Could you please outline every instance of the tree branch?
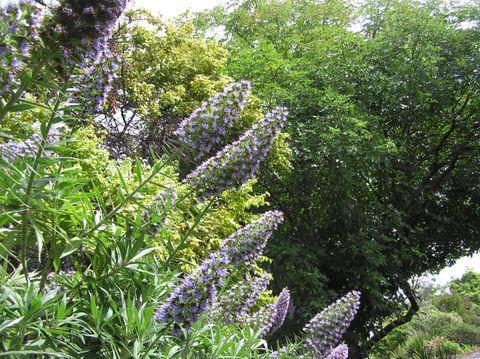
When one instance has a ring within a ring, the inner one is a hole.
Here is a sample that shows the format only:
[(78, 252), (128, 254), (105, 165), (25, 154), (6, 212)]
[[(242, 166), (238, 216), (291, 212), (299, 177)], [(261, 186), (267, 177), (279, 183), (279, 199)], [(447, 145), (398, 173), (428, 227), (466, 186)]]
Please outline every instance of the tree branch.
[(378, 342), (386, 336), (393, 330), (398, 327), (409, 322), (413, 317), (419, 310), (419, 306), (414, 292), (411, 287), (409, 283), (405, 282), (399, 286), (405, 294), (407, 298), (410, 303), (410, 307), (407, 313), (391, 322), (380, 330), (379, 332), (375, 333), (366, 345), (367, 351), (371, 348)]

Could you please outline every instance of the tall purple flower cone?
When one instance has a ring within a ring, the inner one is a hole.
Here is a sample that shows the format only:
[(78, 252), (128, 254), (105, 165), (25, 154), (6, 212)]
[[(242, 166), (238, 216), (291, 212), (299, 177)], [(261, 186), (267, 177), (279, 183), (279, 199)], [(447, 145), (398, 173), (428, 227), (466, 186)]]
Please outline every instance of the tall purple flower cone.
[(290, 292), (287, 288), (283, 289), (274, 305), (275, 309), (274, 312), (274, 316), (272, 319), (272, 327), (270, 333), (277, 331), (283, 324), (285, 320), (286, 316), (288, 312), (290, 301)]
[(261, 217), (235, 232), (229, 237), (225, 241), (222, 245), (220, 250), (227, 256), (233, 265), (242, 266), (249, 266), (262, 254), (266, 244), (273, 232), (283, 221), (283, 214), (279, 211), (269, 211), (262, 215)]
[(243, 81), (231, 84), (224, 88), (223, 92), (201, 104), (201, 106), (193, 111), (190, 116), (182, 121), (179, 128), (173, 133), (179, 137), (179, 142), (185, 145), (193, 155), (195, 162), (202, 160), (216, 153), (221, 148), (225, 146), (231, 130), (235, 128), (235, 122), (240, 117), (240, 112), (244, 107), (245, 100), (250, 92), (251, 84), (247, 81)]
[(79, 50), (79, 44), (87, 51), (96, 50), (90, 54), (93, 57), (98, 56), (105, 46), (105, 41), (110, 35), (125, 10), (129, 0), (61, 0), (53, 13), (54, 27), (51, 29), (47, 29), (48, 33), (44, 34), (45, 37), (49, 38), (68, 52), (73, 54)]
[(278, 107), (270, 112), (262, 119), (251, 127), (248, 131), (232, 144), (226, 146), (214, 156), (205, 161), (200, 165), (184, 179), (184, 182), (198, 188), (199, 195), (202, 199), (209, 198), (220, 194), (225, 190), (234, 188), (238, 188), (247, 181), (252, 178), (262, 162), (266, 157), (271, 148), (278, 133), (282, 128), (286, 119), (287, 111), (284, 107)]
[(342, 344), (333, 349), (332, 352), (328, 355), (327, 359), (347, 359), (348, 357), (348, 347), (346, 344)]
[(247, 322), (255, 326), (260, 327), (262, 331), (261, 335), (265, 336), (274, 332), (280, 328), (284, 321), (288, 310), (290, 298), (290, 294), (288, 289), (283, 289), (278, 298), (276, 302), (272, 304), (266, 305), (256, 313), (249, 318)]
[(252, 277), (248, 275), (246, 278), (238, 282), (223, 295), (216, 300), (212, 307), (211, 313), (211, 317), (226, 323), (244, 323), (249, 311), (255, 304), (262, 293), (267, 287), (271, 278), (269, 275), (263, 275), (256, 277)]
[[(111, 62), (112, 56), (109, 46), (109, 40), (113, 31), (117, 25), (130, 0), (61, 0), (53, 12), (51, 19), (52, 23), (46, 26), (42, 35), (45, 41), (54, 51), (61, 49), (65, 61), (70, 64), (79, 62), (81, 73), (76, 75), (75, 81), (78, 86), (72, 90), (72, 98), (81, 103), (91, 102), (86, 107), (87, 111), (93, 111), (98, 112), (102, 110), (102, 105), (106, 102), (108, 95), (112, 88), (112, 82), (117, 76), (116, 71), (118, 67), (119, 58)], [(64, 68), (63, 64), (58, 68)]]
[(316, 359), (324, 359), (340, 341), (343, 335), (346, 331), (357, 312), (359, 308), (360, 300), (360, 292), (356, 291), (352, 291), (332, 304), (314, 317), (304, 328), (306, 335), (306, 346)]
[(227, 266), (229, 263), (227, 258), (216, 252), (206, 259), (202, 263), (196, 272), (186, 277), (175, 289), (167, 302), (161, 306), (155, 315), (155, 320), (163, 322), (174, 322), (174, 328), (173, 333), (180, 333), (179, 328), (184, 328), (189, 329), (192, 324), (197, 321), (200, 316), (211, 305), (212, 301), (216, 294), (217, 288), (223, 285), (223, 280), (228, 274)]
[[(0, 158), (6, 161), (10, 162), (14, 162), (19, 159), (24, 159), (31, 158), (35, 157), (42, 142), (42, 137), (39, 133), (34, 133), (31, 137), (24, 140), (20, 142), (15, 142), (13, 141), (0, 144)], [(46, 139), (45, 146), (47, 146), (52, 143), (59, 140), (61, 138), (61, 134), (58, 128), (52, 128)], [(53, 156), (53, 152), (46, 150), (42, 153), (44, 157), (49, 157)]]
[(40, 22), (43, 16), (43, 7), (39, 4), (33, 1), (22, 0), (14, 4), (13, 2), (0, 7), (0, 97), (4, 96), (4, 94), (12, 91), (20, 82), (18, 74), (29, 65), (29, 60), (32, 48), (36, 48), (38, 46)]

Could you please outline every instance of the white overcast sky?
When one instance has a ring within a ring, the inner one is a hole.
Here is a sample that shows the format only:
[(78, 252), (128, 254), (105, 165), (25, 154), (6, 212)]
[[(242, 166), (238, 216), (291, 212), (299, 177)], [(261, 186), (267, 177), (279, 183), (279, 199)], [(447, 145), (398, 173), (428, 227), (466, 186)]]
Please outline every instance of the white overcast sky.
[(142, 7), (150, 10), (153, 12), (161, 14), (164, 19), (171, 17), (176, 16), (188, 10), (193, 12), (197, 12), (202, 11), (206, 9), (210, 9), (218, 5), (225, 4), (228, 2), (225, 0), (175, 0), (171, 1), (167, 0), (163, 1), (159, 0), (135, 0), (133, 6), (136, 7)]

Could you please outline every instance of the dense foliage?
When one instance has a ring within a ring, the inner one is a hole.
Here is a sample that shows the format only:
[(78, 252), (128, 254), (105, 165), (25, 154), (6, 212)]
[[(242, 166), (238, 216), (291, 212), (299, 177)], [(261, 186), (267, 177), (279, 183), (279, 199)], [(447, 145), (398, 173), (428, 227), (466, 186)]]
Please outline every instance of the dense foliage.
[[(480, 132), (480, 82), (478, 65), (480, 60), (480, 14), (477, 2), (403, 1), (372, 0), (363, 2), (302, 0), (298, 1), (243, 0), (198, 16), (197, 24), (207, 29), (221, 25), (225, 27), (225, 43), (231, 54), (227, 66), (230, 76), (249, 79), (254, 85), (253, 91), (269, 106), (283, 104), (289, 108), (289, 120), (286, 127), (293, 153), (293, 171), (287, 174), (265, 173), (258, 187), (269, 190), (273, 207), (283, 209), (286, 221), (280, 232), (270, 241), (267, 253), (273, 260), (271, 268), (278, 278), (277, 289), (289, 286), (297, 312), (290, 324), (290, 332), (297, 330), (303, 321), (321, 308), (332, 298), (353, 289), (360, 289), (363, 294), (362, 304), (348, 341), (356, 346), (355, 355), (362, 355), (377, 341), (398, 325), (408, 322), (419, 307), (408, 279), (428, 271), (436, 271), (460, 257), (478, 251), (480, 226), (479, 168)], [(395, 317), (385, 326), (385, 319)]]

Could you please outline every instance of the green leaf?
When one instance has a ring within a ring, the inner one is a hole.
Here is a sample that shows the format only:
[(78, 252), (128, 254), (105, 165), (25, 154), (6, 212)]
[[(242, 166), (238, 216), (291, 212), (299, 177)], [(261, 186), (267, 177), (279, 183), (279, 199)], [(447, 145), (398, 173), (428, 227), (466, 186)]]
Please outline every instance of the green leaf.
[(44, 239), (42, 231), (41, 231), (36, 227), (34, 227), (35, 235), (37, 240), (38, 254), (38, 259), (41, 263), (41, 255), (43, 248)]
[(62, 320), (65, 318), (66, 312), (66, 304), (65, 300), (63, 300), (59, 303), (56, 314), (56, 319), (58, 320)]
[(20, 103), (10, 107), (8, 110), (10, 112), (21, 112), (23, 111), (32, 109), (37, 107), (38, 106), (28, 103)]
[(60, 258), (63, 258), (71, 254), (80, 248), (83, 242), (83, 240), (82, 239), (78, 237), (74, 237), (67, 242), (61, 255)]
[(22, 86), (28, 85), (28, 84), (32, 79), (33, 75), (32, 71), (24, 71), (21, 76), (21, 80)]
[(13, 320), (9, 320), (5, 321), (1, 324), (0, 325), (0, 333), (4, 330), (15, 325), (16, 324), (22, 321), (24, 317), (22, 316)]

